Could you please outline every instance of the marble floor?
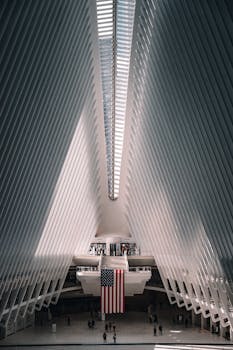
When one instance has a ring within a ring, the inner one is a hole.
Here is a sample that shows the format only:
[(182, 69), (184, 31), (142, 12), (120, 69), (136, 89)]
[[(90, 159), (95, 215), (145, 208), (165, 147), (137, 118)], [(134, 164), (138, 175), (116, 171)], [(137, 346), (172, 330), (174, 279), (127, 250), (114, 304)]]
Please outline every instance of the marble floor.
[(105, 325), (105, 321), (95, 321), (95, 326), (92, 330), (88, 328), (88, 320), (90, 317), (89, 313), (83, 313), (75, 315), (70, 315), (70, 325), (68, 325), (67, 320), (68, 315), (56, 318), (52, 322), (56, 324), (56, 333), (50, 323), (45, 323), (39, 326), (31, 327), (10, 336), (5, 339), (0, 341), (0, 349), (19, 349), (23, 350), (28, 349), (35, 349), (39, 350), (43, 349), (52, 350), (87, 350), (91, 349), (102, 350), (100, 349), (109, 350), (115, 347), (117, 350), (148, 350), (157, 349), (159, 344), (164, 344), (163, 350), (165, 345), (169, 343), (180, 344), (212, 344), (212, 349), (214, 349), (214, 344), (222, 344), (220, 349), (224, 349), (228, 345), (233, 349), (233, 343), (219, 336), (212, 334), (208, 331), (193, 327), (186, 328), (182, 325), (174, 325), (168, 318), (159, 317), (159, 321), (163, 326), (163, 334), (153, 335), (153, 325), (149, 321), (146, 313), (130, 312), (123, 315), (113, 316), (110, 320), (116, 323), (116, 344), (113, 343), (113, 331), (107, 331), (107, 342), (103, 343), (103, 334)]

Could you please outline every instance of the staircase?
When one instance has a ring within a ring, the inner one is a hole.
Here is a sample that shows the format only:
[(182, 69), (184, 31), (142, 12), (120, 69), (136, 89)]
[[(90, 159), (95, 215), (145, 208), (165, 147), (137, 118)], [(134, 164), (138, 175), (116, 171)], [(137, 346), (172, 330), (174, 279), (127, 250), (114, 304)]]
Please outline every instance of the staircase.
[(121, 269), (127, 271), (128, 271), (128, 263), (127, 256), (104, 256), (102, 257), (101, 268)]

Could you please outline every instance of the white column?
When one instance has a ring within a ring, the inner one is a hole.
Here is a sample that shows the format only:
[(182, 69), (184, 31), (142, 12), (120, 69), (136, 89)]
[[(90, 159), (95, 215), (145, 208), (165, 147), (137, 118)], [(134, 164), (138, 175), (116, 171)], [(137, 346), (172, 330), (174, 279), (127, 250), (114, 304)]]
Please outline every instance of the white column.
[(219, 328), (220, 326), (220, 335), (222, 338), (225, 334), (225, 329), (226, 328), (222, 327), (221, 322)]
[(204, 317), (201, 313), (201, 330), (203, 330), (204, 329), (205, 321)]
[(106, 243), (106, 255), (108, 255), (109, 257), (110, 253), (110, 243), (108, 240)]
[(230, 326), (230, 340), (233, 341), (233, 330)]
[(212, 328), (213, 322), (211, 316), (210, 318), (210, 329), (209, 329), (212, 334)]

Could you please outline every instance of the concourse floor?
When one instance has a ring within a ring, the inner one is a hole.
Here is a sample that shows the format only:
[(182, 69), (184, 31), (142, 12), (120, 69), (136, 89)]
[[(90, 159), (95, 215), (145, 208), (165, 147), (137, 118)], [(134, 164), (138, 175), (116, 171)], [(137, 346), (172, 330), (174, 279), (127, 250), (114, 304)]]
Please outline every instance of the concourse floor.
[[(146, 313), (130, 312), (123, 315), (117, 315), (108, 320), (114, 321), (116, 325), (116, 346), (113, 342), (113, 331), (107, 333), (107, 343), (103, 344), (103, 336), (105, 321), (95, 321), (95, 326), (93, 330), (88, 328), (89, 313), (83, 313), (75, 315), (69, 315), (71, 321), (69, 326), (67, 320), (68, 315), (57, 318), (52, 321), (56, 324), (56, 333), (52, 332), (52, 327), (50, 323), (46, 323), (42, 325), (28, 328), (10, 336), (5, 339), (0, 341), (0, 349), (15, 345), (12, 349), (32, 349), (63, 350), (67, 349), (72, 350), (77, 349), (79, 350), (100, 349), (108, 350), (114, 348), (121, 350), (150, 350), (154, 349), (155, 344), (176, 343), (176, 344), (183, 343), (190, 344), (195, 343), (233, 345), (232, 343), (219, 336), (212, 334), (208, 331), (193, 327), (184, 328), (184, 325), (173, 325), (170, 319), (159, 317), (159, 323), (163, 325), (163, 335), (158, 334), (154, 337), (153, 330), (153, 326), (149, 321)], [(37, 344), (37, 347), (32, 346)]]

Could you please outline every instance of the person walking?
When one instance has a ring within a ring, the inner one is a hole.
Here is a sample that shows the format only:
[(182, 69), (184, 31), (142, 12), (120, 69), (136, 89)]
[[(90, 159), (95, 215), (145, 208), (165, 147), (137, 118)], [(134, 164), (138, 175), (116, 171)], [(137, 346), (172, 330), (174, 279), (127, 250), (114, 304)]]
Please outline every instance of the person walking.
[(160, 335), (162, 335), (163, 329), (162, 325), (159, 325), (159, 329)]
[(105, 332), (108, 332), (108, 324), (106, 322), (105, 327)]
[(105, 344), (107, 341), (107, 335), (105, 331), (103, 334), (103, 340)]
[(109, 325), (109, 330), (111, 333), (112, 328), (112, 324), (110, 320)]
[(116, 344), (116, 333), (114, 333), (113, 338), (114, 344)]
[(154, 336), (158, 335), (157, 334), (157, 329), (155, 325), (154, 327)]

